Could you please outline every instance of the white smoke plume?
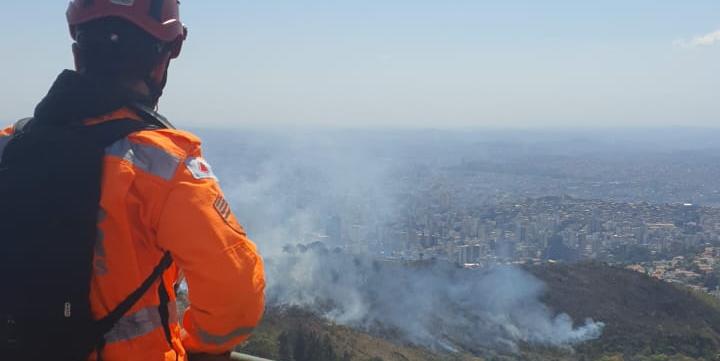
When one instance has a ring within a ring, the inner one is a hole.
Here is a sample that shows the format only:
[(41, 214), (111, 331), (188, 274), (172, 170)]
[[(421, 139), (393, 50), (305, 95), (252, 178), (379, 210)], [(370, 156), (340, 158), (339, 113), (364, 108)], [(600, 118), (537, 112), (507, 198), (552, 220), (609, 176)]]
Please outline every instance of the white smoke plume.
[(261, 134), (244, 135), (240, 145), (233, 136), (205, 136), (210, 148), (207, 155), (218, 171), (222, 185), (239, 219), (266, 257), (269, 304), (276, 307), (299, 307), (313, 311), (336, 323), (398, 337), (407, 342), (448, 351), (468, 350), (489, 347), (513, 352), (522, 343), (567, 347), (599, 337), (604, 327), (602, 323), (589, 320), (578, 327), (567, 314), (554, 314), (539, 300), (545, 290), (541, 281), (518, 267), (498, 267), (481, 271), (462, 270), (447, 262), (414, 262), (388, 261), (371, 249), (359, 252), (349, 249), (342, 241), (325, 239), (328, 217), (342, 217), (344, 224), (361, 223), (372, 229), (398, 218), (404, 211), (397, 201), (397, 194), (411, 188), (401, 169), (420, 164), (431, 168), (443, 163), (442, 157), (456, 157), (446, 152), (434, 158), (434, 149), (444, 149), (444, 144), (432, 144), (432, 139), (403, 140), (393, 135), (312, 133), (293, 136)]
[(539, 301), (544, 289), (542, 282), (521, 269), (513, 267), (498, 267), (483, 271), (457, 269), (454, 265), (435, 262), (407, 264), (374, 260), (360, 256), (353, 256), (318, 247), (304, 250), (291, 249), (288, 256), (270, 259), (268, 263), (269, 279), (269, 299), (272, 305), (299, 307), (315, 311), (336, 323), (353, 326), (372, 331), (398, 331), (402, 338), (415, 344), (448, 351), (475, 350), (479, 347), (498, 348), (503, 351), (517, 351), (519, 342), (559, 347), (566, 347), (597, 338), (602, 334), (604, 324), (588, 320), (581, 327), (575, 327), (571, 318), (565, 314), (555, 315)]

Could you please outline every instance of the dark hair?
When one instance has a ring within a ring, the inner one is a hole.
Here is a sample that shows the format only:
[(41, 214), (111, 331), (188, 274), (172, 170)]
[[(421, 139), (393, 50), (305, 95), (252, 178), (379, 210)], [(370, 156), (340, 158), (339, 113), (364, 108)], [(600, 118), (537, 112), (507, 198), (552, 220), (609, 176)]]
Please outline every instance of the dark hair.
[(168, 51), (167, 44), (155, 38), (137, 26), (121, 18), (104, 18), (76, 26), (76, 40), (82, 60), (83, 71), (91, 75), (113, 78), (123, 78), (134, 77), (140, 79), (146, 77)]

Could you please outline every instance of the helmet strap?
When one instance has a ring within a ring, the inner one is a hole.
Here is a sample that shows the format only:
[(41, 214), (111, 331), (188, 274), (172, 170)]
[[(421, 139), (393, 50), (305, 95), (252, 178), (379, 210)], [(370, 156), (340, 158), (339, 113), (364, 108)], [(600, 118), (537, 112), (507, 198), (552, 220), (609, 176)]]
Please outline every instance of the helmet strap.
[(149, 94), (148, 99), (151, 104), (146, 104), (154, 108), (157, 108), (160, 99), (163, 94), (164, 89), (167, 83), (168, 77), (168, 71), (170, 64), (170, 59), (168, 59), (165, 68), (162, 79), (158, 82), (154, 80), (151, 73), (148, 73), (144, 79), (144, 82), (149, 90)]

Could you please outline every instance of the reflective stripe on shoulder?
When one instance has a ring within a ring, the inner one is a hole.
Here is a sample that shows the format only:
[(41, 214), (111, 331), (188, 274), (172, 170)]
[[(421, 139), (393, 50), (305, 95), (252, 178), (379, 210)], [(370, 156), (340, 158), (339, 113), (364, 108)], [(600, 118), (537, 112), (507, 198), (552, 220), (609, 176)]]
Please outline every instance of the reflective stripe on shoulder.
[(9, 142), (11, 140), (12, 136), (0, 136), (0, 159), (2, 158), (3, 154), (5, 148)]
[(168, 181), (172, 179), (180, 163), (180, 159), (158, 147), (144, 144), (134, 143), (125, 138), (114, 143), (106, 149), (106, 155), (120, 158), (125, 160), (144, 171), (162, 178)]
[(215, 335), (208, 332), (200, 328), (197, 329), (198, 335), (202, 342), (211, 345), (218, 345), (216, 346), (224, 345), (234, 340), (239, 337), (244, 336), (250, 335), (255, 329), (251, 327), (241, 327), (234, 330), (227, 334), (223, 335)]
[[(107, 343), (113, 343), (127, 341), (152, 333), (154, 331), (163, 327), (161, 316), (159, 312), (159, 306), (151, 306), (140, 310), (136, 313), (125, 316), (118, 321), (111, 331), (107, 333), (104, 337)], [(168, 305), (171, 325), (177, 323), (177, 304), (171, 301)]]

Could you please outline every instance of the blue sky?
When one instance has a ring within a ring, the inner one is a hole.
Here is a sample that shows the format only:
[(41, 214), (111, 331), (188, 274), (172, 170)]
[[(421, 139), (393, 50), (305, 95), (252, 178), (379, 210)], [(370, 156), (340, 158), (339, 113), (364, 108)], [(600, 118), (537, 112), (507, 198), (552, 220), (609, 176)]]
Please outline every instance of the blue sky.
[[(418, 0), (310, 1), (288, 0), (183, 0), (183, 17), (191, 32), (182, 58), (173, 65), (169, 87), (160, 109), (177, 123), (187, 126), (282, 127), (302, 126), (459, 128), (478, 127), (526, 128), (549, 127), (679, 126), (720, 127), (720, 32), (720, 3), (716, 0), (674, 1), (664, 0), (544, 1)], [(0, 25), (6, 47), (0, 60), (0, 120), (27, 116), (60, 70), (71, 66), (70, 41), (64, 21), (65, 1), (41, 0), (3, 3)]]

